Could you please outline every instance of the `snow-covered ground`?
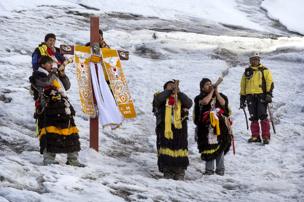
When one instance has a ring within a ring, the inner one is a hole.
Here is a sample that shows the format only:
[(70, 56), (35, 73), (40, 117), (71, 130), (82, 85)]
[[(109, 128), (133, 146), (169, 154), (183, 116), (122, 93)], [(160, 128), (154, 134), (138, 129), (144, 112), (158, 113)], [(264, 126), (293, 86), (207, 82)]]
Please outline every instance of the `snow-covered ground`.
[[(260, 7), (262, 0), (208, 1), (158, 1), (115, 1), (111, 0), (99, 1), (76, 0), (30, 1), (5, 0), (0, 2), (0, 37), (1, 41), (0, 58), (0, 120), (0, 201), (97, 201), (274, 201), (304, 201), (303, 183), (304, 179), (304, 133), (304, 82), (302, 76), (303, 66), (304, 38), (295, 32), (301, 33), (301, 21), (295, 20), (297, 28), (291, 28), (289, 22), (281, 20), (282, 25), (268, 17), (279, 18), (272, 14), (268, 14)], [(129, 50), (131, 54), (129, 61), (123, 61), (123, 66), (131, 93), (134, 99), (138, 116), (136, 120), (124, 122), (121, 128), (113, 131), (107, 128), (100, 131), (100, 153), (89, 149), (89, 119), (81, 113), (75, 71), (72, 64), (66, 69), (72, 83), (72, 89), (68, 92), (71, 101), (77, 111), (76, 123), (80, 130), (82, 149), (79, 159), (86, 164), (86, 168), (76, 168), (65, 165), (65, 155), (57, 155), (60, 165), (44, 166), (38, 150), (38, 141), (34, 134), (35, 126), (33, 117), (34, 105), (29, 89), (28, 78), (31, 74), (31, 54), (35, 47), (43, 40), (46, 33), (53, 32), (57, 34), (57, 45), (64, 43), (83, 43), (89, 40), (89, 21), (88, 16), (92, 14), (101, 15), (101, 25), (105, 31), (105, 38), (112, 47)], [(163, 179), (157, 168), (157, 162), (154, 128), (154, 118), (151, 112), (151, 102), (154, 93), (162, 88), (163, 83), (171, 78), (180, 79), (181, 90), (193, 98), (198, 94), (201, 77), (208, 77), (215, 81), (222, 71), (229, 69), (229, 73), (221, 86), (221, 91), (228, 96), (233, 113), (236, 155), (231, 152), (225, 158), (226, 172), (225, 176), (203, 176), (204, 164), (200, 159), (194, 139), (194, 124), (189, 120), (189, 142), (190, 164), (186, 173), (186, 181), (176, 181)], [(246, 129), (243, 112), (239, 110), (239, 82), (244, 69), (248, 64), (248, 55), (256, 51), (261, 52), (263, 64), (271, 69), (275, 83), (273, 110), (277, 133), (272, 135), (271, 143), (267, 147), (248, 143), (249, 133)], [(263, 9), (278, 7), (280, 1), (266, 0), (263, 4)], [(298, 0), (299, 6), (286, 9), (291, 13), (296, 13), (304, 6)], [(288, 13), (281, 12), (280, 19), (287, 18)]]
[(303, 5), (303, 1), (299, 0), (288, 1), (280, 0), (266, 0), (262, 2), (262, 7), (267, 10), (268, 15), (272, 18), (277, 20), (281, 23), (285, 25), (289, 30), (300, 33), (303, 35), (304, 33), (304, 27), (303, 23), (299, 23), (300, 19), (304, 19), (304, 13), (301, 8)]

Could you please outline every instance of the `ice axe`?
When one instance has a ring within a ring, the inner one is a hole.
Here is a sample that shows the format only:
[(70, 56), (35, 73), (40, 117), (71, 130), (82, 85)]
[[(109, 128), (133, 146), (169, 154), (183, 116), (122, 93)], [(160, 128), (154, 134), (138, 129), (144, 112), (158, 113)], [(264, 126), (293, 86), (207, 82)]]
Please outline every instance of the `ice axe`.
[(272, 113), (270, 108), (273, 106), (269, 104), (267, 107), (268, 109), (269, 116), (272, 126), (274, 132), (276, 135), (275, 125), (274, 125)]
[(247, 130), (249, 129), (248, 120), (247, 115), (244, 107), (243, 109), (242, 107), (245, 117)]

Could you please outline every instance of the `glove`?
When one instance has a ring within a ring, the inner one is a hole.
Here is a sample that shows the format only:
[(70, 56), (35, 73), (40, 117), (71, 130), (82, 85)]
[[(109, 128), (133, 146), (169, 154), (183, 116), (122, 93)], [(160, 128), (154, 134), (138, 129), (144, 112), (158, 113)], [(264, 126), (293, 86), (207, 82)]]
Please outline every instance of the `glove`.
[(246, 102), (245, 104), (246, 100), (246, 96), (242, 95), (240, 97), (240, 109), (242, 109), (246, 107)]
[(265, 99), (266, 104), (267, 103), (271, 103), (272, 101), (272, 97), (269, 93), (267, 95), (266, 93)]

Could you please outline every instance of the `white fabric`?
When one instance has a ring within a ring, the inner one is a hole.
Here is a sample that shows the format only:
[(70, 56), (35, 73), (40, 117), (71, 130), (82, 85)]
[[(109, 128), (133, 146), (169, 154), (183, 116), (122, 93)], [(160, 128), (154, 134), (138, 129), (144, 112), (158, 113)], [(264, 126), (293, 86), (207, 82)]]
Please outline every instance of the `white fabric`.
[[(63, 84), (59, 78), (54, 74), (52, 74), (50, 78), (50, 82), (51, 82), (56, 79), (59, 83), (61, 88), (57, 90), (61, 93), (62, 96), (67, 97), (66, 94), (66, 92)], [(46, 74), (48, 77), (50, 73), (48, 71), (41, 67), (39, 67), (37, 71), (45, 74)]]
[(49, 74), (49, 72), (45, 69), (41, 67), (39, 67), (37, 71), (45, 74), (48, 76)]
[(121, 124), (123, 120), (123, 118), (117, 106), (112, 94), (106, 81), (104, 75), (101, 65), (102, 64), (98, 64), (98, 78), (96, 72), (95, 65), (94, 63), (90, 63), (90, 69), (92, 81), (93, 85), (94, 93), (97, 103), (99, 115), (99, 120), (103, 127), (108, 125), (117, 126)]

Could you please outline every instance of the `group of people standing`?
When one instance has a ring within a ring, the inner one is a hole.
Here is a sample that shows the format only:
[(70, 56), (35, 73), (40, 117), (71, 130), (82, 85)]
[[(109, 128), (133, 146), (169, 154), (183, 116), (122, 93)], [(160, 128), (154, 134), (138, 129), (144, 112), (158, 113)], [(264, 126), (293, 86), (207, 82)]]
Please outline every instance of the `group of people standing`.
[[(68, 77), (65, 73), (65, 67), (69, 62), (55, 45), (56, 41), (56, 34), (50, 33), (45, 35), (45, 39), (34, 51), (32, 55), (32, 64), (33, 72), (30, 78), (31, 88), (35, 102), (35, 110), (34, 117), (36, 120), (36, 130), (40, 145), (40, 153), (43, 154), (43, 165), (57, 164), (60, 163), (55, 160), (56, 154), (61, 153), (67, 154), (67, 159), (66, 164), (73, 166), (82, 167), (86, 166), (78, 161), (78, 153), (80, 150), (79, 131), (74, 121), (75, 111), (67, 96), (66, 91), (70, 89), (70, 82)], [(109, 48), (108, 44), (104, 41), (102, 30), (99, 30), (99, 44), (101, 48)], [(85, 45), (90, 47), (90, 42)]]
[(78, 153), (80, 150), (79, 132), (74, 121), (75, 111), (68, 98), (66, 92), (70, 87), (70, 83), (69, 79), (65, 73), (65, 66), (67, 61), (63, 55), (60, 52), (59, 48), (55, 47), (56, 38), (55, 34), (50, 33), (45, 36), (45, 40), (35, 50), (32, 55), (32, 62), (33, 72), (30, 78), (31, 88), (33, 92), (35, 103), (35, 112), (34, 117), (36, 120), (37, 135), (40, 142), (40, 153), (43, 154), (43, 161), (44, 165), (57, 164), (59, 163), (55, 159), (57, 153), (67, 153), (67, 160), (65, 164), (80, 167), (84, 167), (84, 164), (80, 163), (78, 159)]
[[(163, 91), (155, 94), (153, 100), (153, 112), (156, 117), (156, 128), (158, 164), (159, 171), (163, 173), (165, 178), (179, 180), (184, 180), (185, 172), (189, 164), (188, 153), (188, 144), (187, 123), (189, 110), (192, 106), (193, 102), (185, 93), (181, 92), (178, 85), (179, 81), (171, 80), (164, 84)], [(231, 129), (232, 122), (230, 118), (231, 113), (227, 96), (219, 92), (217, 85), (213, 85), (210, 79), (204, 77), (200, 82), (200, 93), (196, 96), (194, 100), (193, 121), (196, 126), (195, 133), (195, 138), (201, 158), (206, 162), (204, 175), (211, 175), (215, 174), (223, 176), (225, 172), (224, 160), (224, 156), (229, 150), (233, 140), (232, 127)], [(260, 134), (262, 136), (263, 144), (268, 144), (270, 139), (270, 125), (267, 116), (267, 107), (268, 103), (272, 102), (272, 95), (273, 85), (272, 76), (270, 70), (261, 64), (259, 55), (255, 53), (250, 59), (250, 65), (245, 71), (241, 80), (240, 101), (240, 108), (245, 108), (247, 102), (251, 123), (251, 136), (248, 142), (261, 142)]]
[[(75, 111), (68, 98), (65, 91), (70, 88), (70, 82), (65, 72), (66, 59), (55, 46), (56, 38), (55, 34), (50, 33), (45, 36), (45, 40), (35, 50), (32, 56), (33, 73), (30, 80), (35, 102), (35, 116), (37, 127), (37, 135), (40, 141), (40, 151), (43, 156), (43, 165), (55, 164), (59, 163), (55, 159), (57, 153), (67, 153), (67, 165), (82, 167), (86, 166), (78, 161), (78, 155), (80, 145), (78, 131), (74, 121)], [(155, 94), (153, 100), (153, 112), (156, 117), (156, 139), (159, 171), (163, 173), (165, 178), (179, 180), (183, 180), (189, 163), (188, 154), (188, 133), (187, 123), (189, 112), (193, 102), (186, 94), (179, 90), (179, 80), (170, 80), (164, 84), (163, 91)], [(214, 174), (224, 175), (225, 171), (224, 160), (224, 155), (229, 151), (233, 137), (231, 125), (229, 102), (228, 97), (219, 91), (209, 78), (203, 78), (200, 82), (200, 91), (194, 100), (193, 120), (196, 126), (195, 133), (195, 138), (202, 160), (206, 161), (205, 174), (210, 175)], [(244, 109), (248, 105), (251, 123), (250, 127), (252, 135), (248, 142), (262, 142), (268, 145), (270, 138), (270, 126), (267, 114), (267, 106), (272, 100), (273, 81), (270, 70), (261, 64), (259, 55), (255, 54), (250, 59), (250, 66), (246, 68), (241, 80), (240, 101), (240, 108)], [(100, 29), (100, 47), (109, 47), (103, 39), (103, 34)]]

